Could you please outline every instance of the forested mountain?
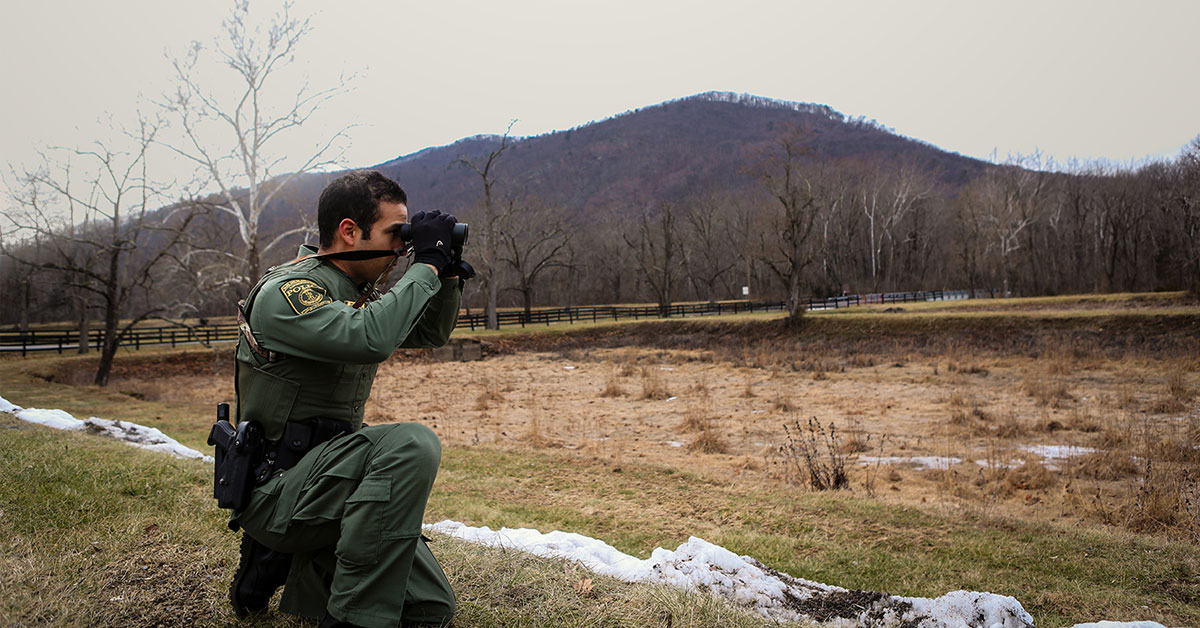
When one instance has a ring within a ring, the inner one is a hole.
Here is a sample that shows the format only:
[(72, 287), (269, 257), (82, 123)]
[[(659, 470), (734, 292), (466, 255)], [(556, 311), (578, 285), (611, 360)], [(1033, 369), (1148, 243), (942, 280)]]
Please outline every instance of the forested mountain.
[[(761, 185), (750, 170), (790, 126), (807, 131), (807, 142), (813, 158), (906, 161), (917, 165), (948, 186), (958, 188), (987, 168), (988, 164), (891, 133), (873, 122), (846, 117), (826, 106), (786, 102), (729, 93), (709, 92), (632, 111), (569, 130), (514, 140), (498, 165), (500, 183), (580, 213), (599, 209), (626, 212), (663, 201), (677, 202), (700, 193), (725, 192), (761, 193)], [(461, 211), (479, 204), (482, 195), (479, 177), (465, 165), (455, 163), (461, 156), (477, 161), (500, 145), (500, 136), (477, 136), (443, 147), (428, 149), (375, 166), (404, 185), (416, 209), (438, 207)]]
[[(752, 298), (788, 298), (835, 293), (970, 287), (1015, 294), (1200, 288), (1200, 138), (1176, 160), (1123, 169), (1087, 163), (1058, 173), (1029, 158), (998, 166), (892, 133), (874, 121), (847, 117), (826, 106), (712, 91), (627, 112), (601, 121), (534, 137), (476, 136), (374, 165), (408, 190), (410, 210), (444, 209), (473, 224), (466, 257), (482, 271), (466, 292), (466, 305), (546, 305), (740, 298), (746, 285)], [(183, 264), (139, 293), (151, 303), (179, 301), (179, 311), (226, 315), (249, 286)], [(334, 173), (294, 177), (273, 199), (259, 221), (260, 242), (314, 219), (317, 197)], [(0, 264), (0, 297), (26, 302), (34, 320), (69, 320), (73, 304), (58, 291), (27, 287), (33, 274)], [(191, 244), (218, 253), (238, 244), (237, 225), (219, 212), (207, 212), (190, 223)], [(300, 236), (262, 253), (266, 266), (291, 258)], [(491, 157), (492, 230), (485, 210), (483, 169)], [(170, 258), (186, 262), (190, 255), (181, 250)]]
[[(949, 152), (923, 142), (897, 135), (870, 120), (848, 117), (826, 106), (782, 101), (725, 92), (709, 92), (638, 109), (568, 130), (525, 138), (514, 137), (497, 166), (499, 185), (507, 190), (584, 213), (598, 209), (627, 213), (662, 201), (677, 202), (704, 192), (762, 194), (761, 184), (751, 170), (789, 128), (804, 129), (812, 159), (904, 162), (917, 165), (947, 187), (957, 189), (990, 167), (986, 162)], [(459, 159), (480, 162), (502, 142), (500, 135), (479, 135), (440, 147), (429, 148), (373, 166), (399, 182), (407, 190), (413, 210), (440, 208), (467, 214), (483, 201), (480, 177)], [(292, 214), (298, 202), (312, 208), (328, 176), (314, 175), (301, 182), (272, 213)]]

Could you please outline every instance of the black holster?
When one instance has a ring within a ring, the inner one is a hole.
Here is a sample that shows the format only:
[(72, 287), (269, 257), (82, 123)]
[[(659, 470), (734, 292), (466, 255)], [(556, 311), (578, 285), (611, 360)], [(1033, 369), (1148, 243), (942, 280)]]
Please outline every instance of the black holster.
[(229, 421), (229, 404), (218, 404), (218, 417), (210, 432), (208, 444), (214, 446), (214, 495), (220, 508), (242, 510), (248, 504), (255, 477), (254, 472), (261, 462), (264, 447), (263, 430), (257, 422), (243, 421), (235, 428)]

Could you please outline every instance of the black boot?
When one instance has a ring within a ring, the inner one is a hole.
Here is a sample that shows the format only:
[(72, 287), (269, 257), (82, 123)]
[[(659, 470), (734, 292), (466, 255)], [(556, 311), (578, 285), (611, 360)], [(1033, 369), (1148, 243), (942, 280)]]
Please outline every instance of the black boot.
[(230, 600), (235, 613), (241, 619), (252, 613), (260, 613), (266, 610), (270, 599), (276, 590), (285, 584), (291, 564), (292, 554), (275, 551), (256, 541), (243, 530), (239, 565), (230, 587)]

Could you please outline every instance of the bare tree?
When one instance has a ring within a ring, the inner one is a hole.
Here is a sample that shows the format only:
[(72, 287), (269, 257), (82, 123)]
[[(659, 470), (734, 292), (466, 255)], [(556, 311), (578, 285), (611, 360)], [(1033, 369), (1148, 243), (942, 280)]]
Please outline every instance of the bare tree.
[(482, 242), (484, 271), (480, 276), (480, 280), (486, 293), (486, 329), (498, 329), (497, 304), (500, 284), (498, 273), (500, 242), (499, 233), (503, 228), (509, 207), (496, 206), (497, 178), (496, 165), (500, 157), (509, 147), (510, 133), (517, 120), (512, 120), (503, 136), (499, 147), (491, 151), (481, 160), (473, 161), (461, 156), (456, 162), (473, 170), (481, 179), (484, 195), (482, 233), (478, 234)]
[[(567, 266), (563, 258), (570, 241), (570, 231), (566, 225), (566, 216), (561, 207), (535, 201), (523, 204), (519, 220), (514, 220), (498, 234), (503, 248), (498, 257), (512, 269), (516, 277), (515, 290), (521, 294), (526, 321), (530, 320), (534, 288), (538, 277), (545, 271), (554, 268)], [(510, 201), (508, 215), (515, 213), (515, 201)]]
[(632, 239), (628, 233), (621, 234), (627, 245), (632, 249), (642, 275), (654, 292), (659, 306), (664, 316), (669, 316), (672, 300), (674, 284), (682, 272), (683, 258), (677, 238), (677, 228), (678, 212), (675, 205), (662, 201), (655, 210), (648, 209), (642, 212), (637, 233)]
[(790, 324), (799, 324), (804, 312), (804, 271), (815, 260), (815, 248), (811, 238), (826, 192), (819, 187), (824, 174), (823, 165), (817, 164), (807, 173), (802, 169), (801, 159), (810, 153), (804, 143), (806, 132), (801, 129), (790, 129), (779, 138), (777, 148), (758, 164), (757, 175), (777, 203), (775, 217), (776, 234), (773, 255), (764, 258), (765, 263), (784, 284)]
[(738, 260), (730, 246), (731, 221), (735, 218), (726, 211), (726, 207), (712, 195), (707, 195), (685, 205), (683, 212), (684, 224), (683, 235), (686, 243), (682, 248), (685, 271), (698, 297), (712, 302), (716, 300), (717, 282), (734, 267)]
[[(93, 383), (105, 386), (120, 342), (139, 322), (169, 309), (170, 304), (134, 298), (148, 294), (165, 272), (163, 260), (182, 240), (193, 215), (185, 212), (156, 211), (164, 202), (163, 187), (154, 183), (148, 175), (147, 152), (155, 141), (158, 125), (142, 120), (137, 129), (125, 135), (131, 149), (119, 150), (101, 141), (88, 148), (56, 149), (61, 158), (44, 154), (42, 166), (17, 174), (20, 187), (9, 194), (15, 209), (4, 214), (0, 251), (20, 264), (58, 274), (87, 321), (87, 308), (97, 308), (103, 315), (101, 355)], [(35, 239), (41, 247), (27, 245)]]
[(1002, 290), (1005, 295), (1011, 294), (1013, 286), (1013, 255), (1023, 247), (1022, 235), (1038, 220), (1039, 213), (1045, 200), (1043, 196), (1049, 177), (1039, 154), (1010, 158), (1006, 164), (988, 174), (975, 188), (975, 202), (980, 204), (979, 216), (986, 226), (988, 250), (996, 254)]
[(1182, 274), (1189, 290), (1195, 295), (1200, 295), (1200, 135), (1184, 150), (1177, 166), (1179, 173), (1176, 185), (1177, 191), (1174, 195), (1174, 204), (1181, 219), (1181, 231), (1182, 239), (1180, 255), (1182, 259)]
[[(895, 258), (901, 238), (898, 233), (906, 218), (918, 208), (922, 200), (930, 194), (931, 186), (912, 164), (905, 164), (893, 169), (878, 164), (862, 176), (857, 199), (866, 219), (870, 259), (870, 274), (873, 291), (878, 291), (886, 274), (895, 273)], [(883, 258), (886, 250), (887, 254), (886, 264)]]
[[(344, 127), (299, 160), (278, 153), (279, 140), (308, 123), (324, 104), (345, 91), (344, 79), (329, 88), (313, 89), (304, 81), (295, 85), (277, 85), (295, 59), (298, 45), (311, 30), (309, 21), (292, 18), (290, 1), (273, 17), (265, 31), (250, 25), (248, 0), (236, 1), (232, 15), (223, 22), (224, 32), (210, 51), (195, 41), (184, 58), (171, 59), (179, 85), (167, 98), (163, 105), (178, 123), (182, 136), (164, 144), (196, 166), (200, 179), (218, 191), (205, 202), (215, 213), (234, 219), (242, 248), (200, 246), (187, 257), (189, 267), (210, 286), (234, 285), (245, 290), (260, 276), (263, 256), (291, 236), (311, 231), (311, 224), (287, 229), (264, 243), (259, 224), (265, 209), (286, 185), (300, 175), (334, 166), (342, 159), (338, 146), (350, 127)], [(223, 93), (206, 84), (205, 71), (214, 64), (235, 78), (237, 88)]]

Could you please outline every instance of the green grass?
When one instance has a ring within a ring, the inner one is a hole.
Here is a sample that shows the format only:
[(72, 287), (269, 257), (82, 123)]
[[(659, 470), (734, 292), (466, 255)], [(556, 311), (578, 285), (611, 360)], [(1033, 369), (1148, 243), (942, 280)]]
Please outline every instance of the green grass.
[(982, 520), (887, 504), (852, 495), (816, 494), (712, 480), (655, 468), (617, 467), (544, 452), (519, 454), (479, 449), (447, 451), (426, 519), (450, 518), (477, 525), (563, 529), (601, 538), (625, 552), (644, 558), (658, 545), (672, 549), (693, 534), (798, 577), (841, 586), (910, 596), (935, 597), (956, 589), (988, 591), (1018, 598), (1041, 626), (1056, 626), (1108, 618), (1151, 619), (1170, 625), (1200, 624), (1200, 551), (1194, 544), (1083, 527)]
[[(236, 561), (237, 536), (225, 528), (225, 516), (210, 499), (211, 466), (197, 461), (181, 460), (93, 436), (30, 425), (0, 413), (0, 505), (0, 625), (95, 626), (223, 626), (237, 623), (227, 603), (226, 589)], [(573, 565), (439, 537), (433, 546), (460, 598), (460, 613), (454, 624), (461, 628), (504, 626), (556, 627), (561, 626), (730, 626), (736, 628), (771, 625), (749, 612), (708, 596), (655, 586), (635, 585), (595, 576)], [(274, 612), (243, 625), (266, 627), (298, 626), (298, 619)], [(592, 578), (590, 589), (575, 589), (583, 578)]]
[[(446, 450), (426, 521), (451, 518), (477, 525), (562, 529), (600, 538), (643, 559), (657, 546), (673, 548), (693, 534), (793, 575), (841, 586), (930, 598), (956, 589), (983, 590), (1017, 597), (1042, 627), (1102, 619), (1151, 619), (1171, 626), (1200, 624), (1200, 554), (1194, 544), (1088, 528), (973, 519), (881, 503), (853, 495), (814, 494), (714, 479), (665, 469), (583, 461), (553, 452), (514, 453), (481, 448)], [(236, 557), (236, 541), (209, 496), (211, 467), (198, 461), (180, 460), (85, 434), (54, 431), (0, 415), (0, 539), (0, 625), (228, 625), (232, 620), (224, 594)], [(706, 597), (594, 577), (576, 566), (439, 538), (434, 545), (463, 604), (456, 626), (764, 626), (753, 616)], [(252, 625), (293, 627), (295, 620), (273, 613)], [(573, 586), (584, 578), (594, 578), (594, 592), (583, 596)]]

